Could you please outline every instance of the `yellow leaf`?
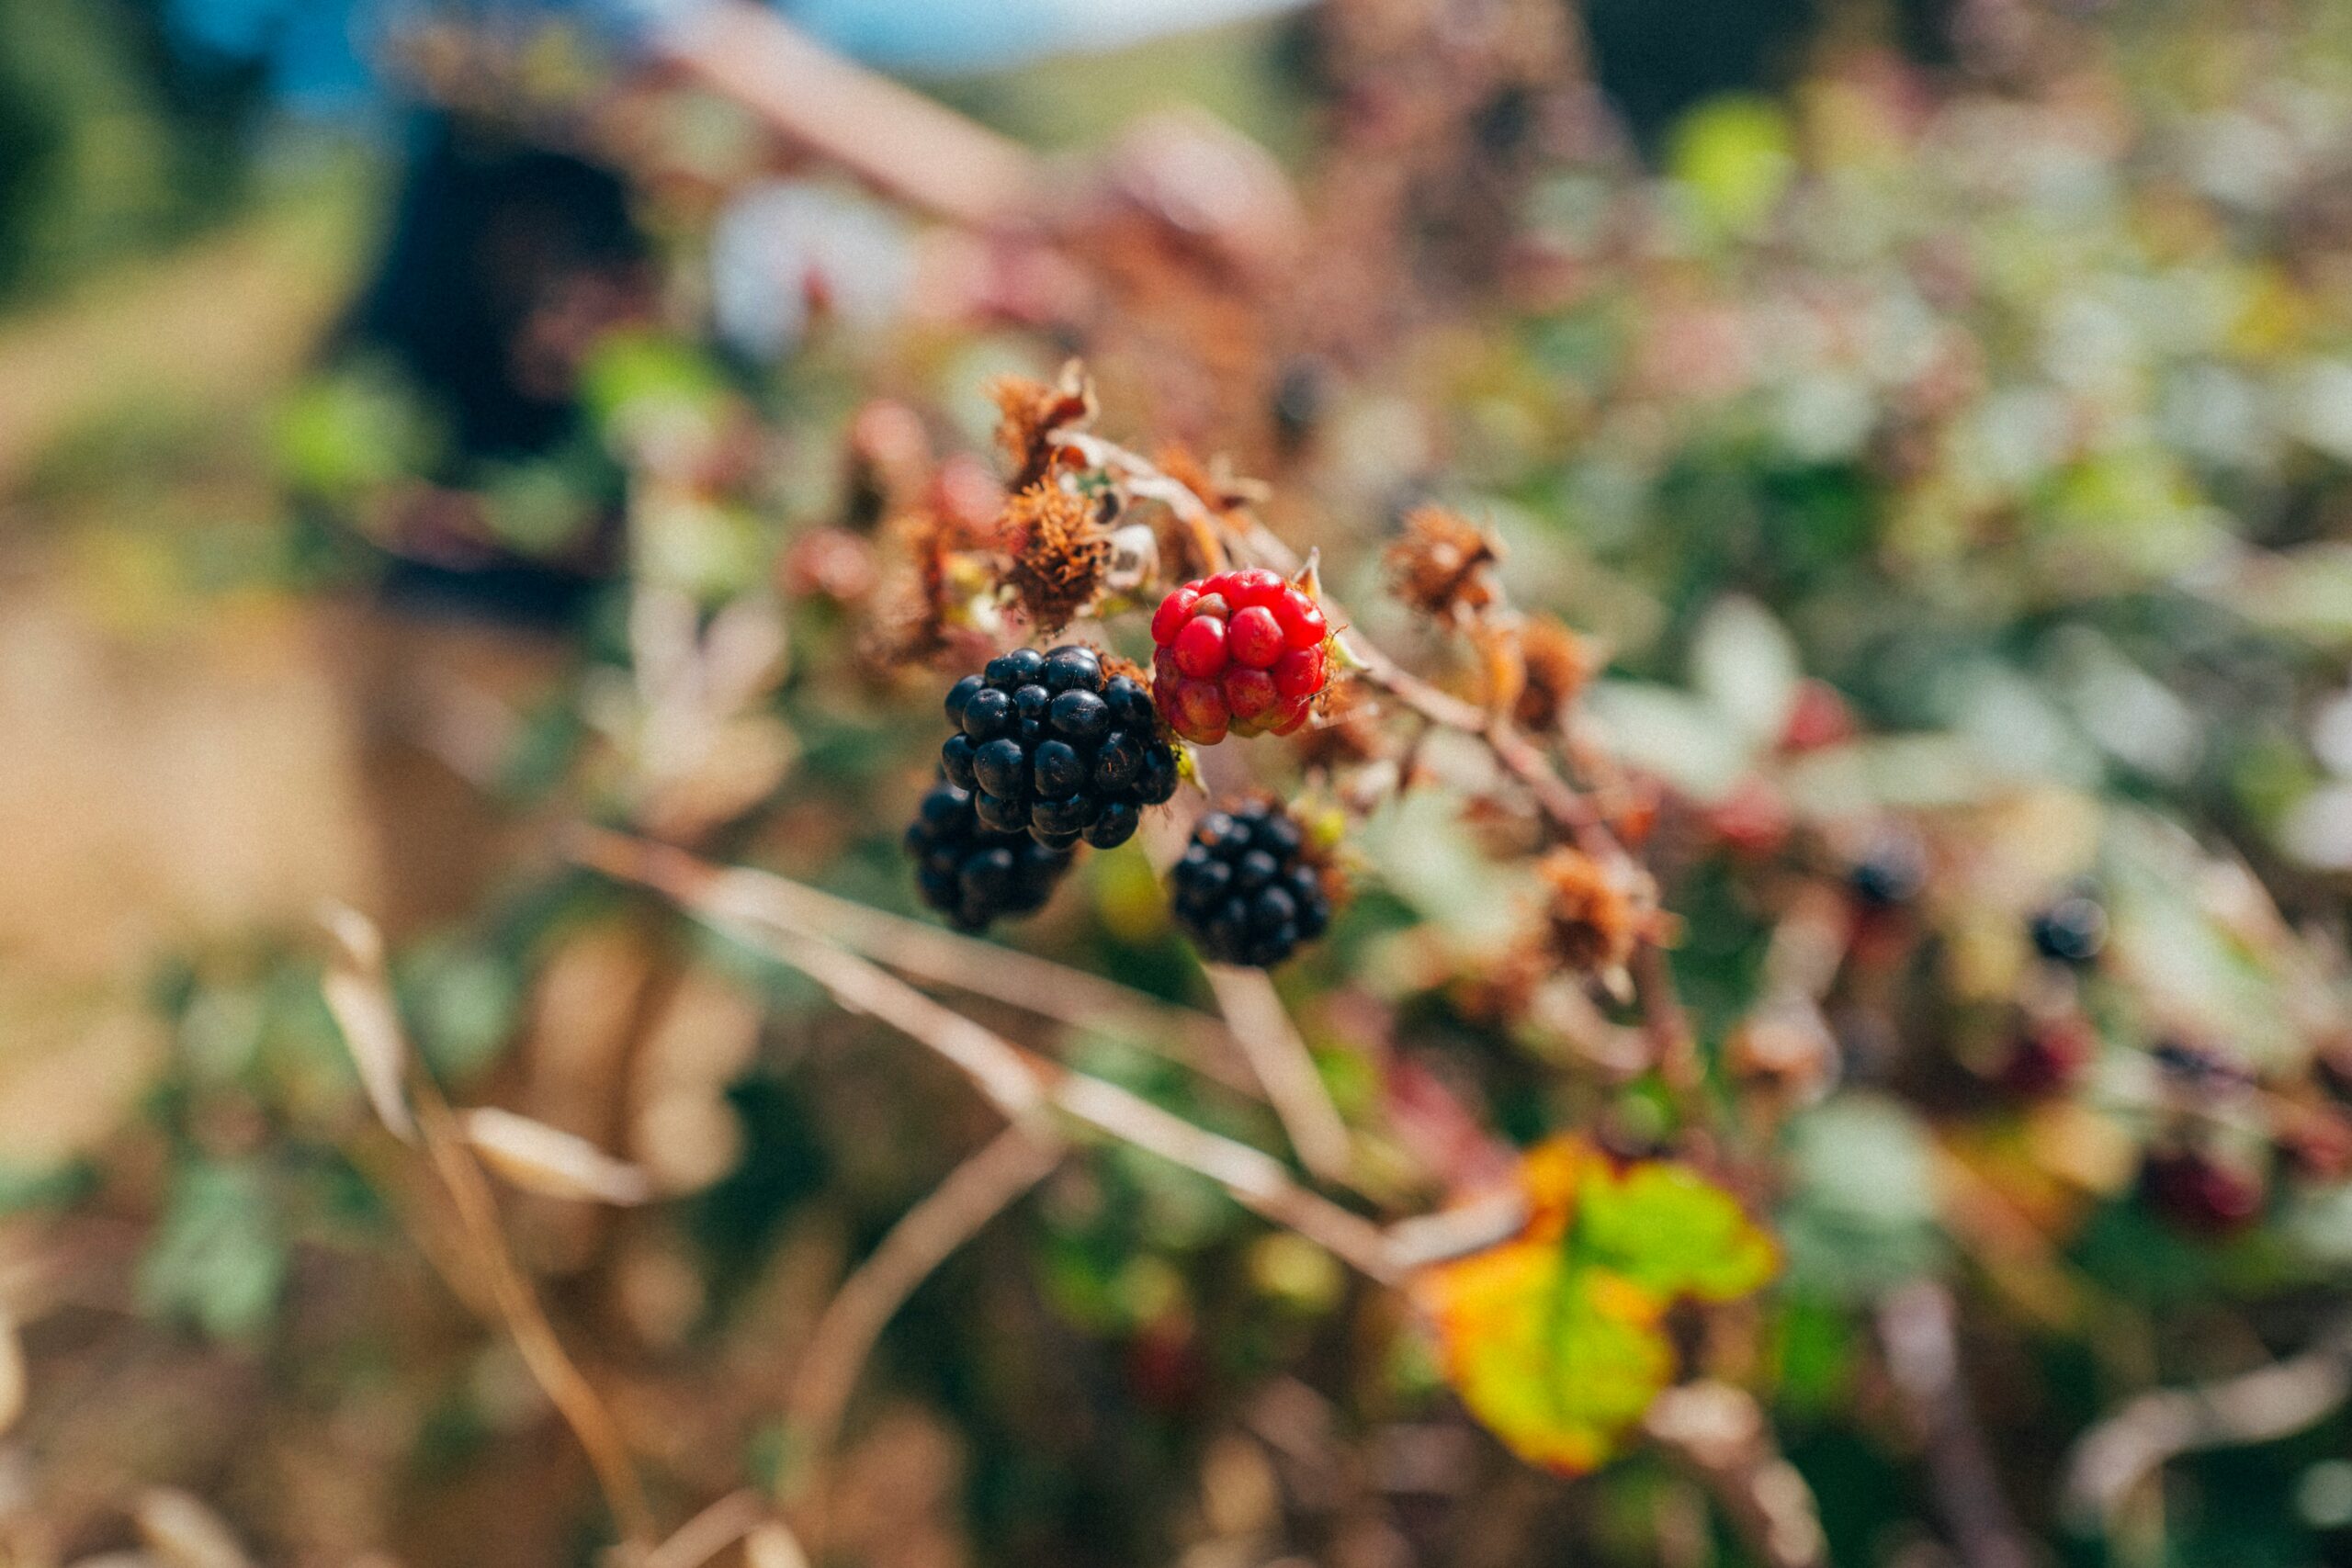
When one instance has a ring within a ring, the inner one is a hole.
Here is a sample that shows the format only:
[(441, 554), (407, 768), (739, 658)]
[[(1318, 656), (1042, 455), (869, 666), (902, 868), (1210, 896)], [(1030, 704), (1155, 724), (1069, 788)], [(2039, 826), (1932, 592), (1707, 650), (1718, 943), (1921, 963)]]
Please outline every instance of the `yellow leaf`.
[(1471, 1411), (1524, 1460), (1574, 1474), (1604, 1463), (1675, 1374), (1673, 1349), (1660, 1322), (1676, 1297), (1725, 1300), (1758, 1287), (1777, 1266), (1773, 1244), (1728, 1194), (1687, 1167), (1657, 1160), (1619, 1166), (1580, 1140), (1564, 1137), (1527, 1152), (1519, 1173), (1532, 1215), (1520, 1237), (1487, 1251), (1430, 1268), (1415, 1278), (1414, 1293), (1437, 1327), (1448, 1380)]

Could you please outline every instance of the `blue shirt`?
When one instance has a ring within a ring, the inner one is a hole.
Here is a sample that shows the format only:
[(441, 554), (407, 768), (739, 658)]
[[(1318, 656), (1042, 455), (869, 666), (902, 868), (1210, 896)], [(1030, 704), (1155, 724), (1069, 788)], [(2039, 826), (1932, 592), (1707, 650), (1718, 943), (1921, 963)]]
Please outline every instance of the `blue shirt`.
[[(279, 100), (298, 110), (324, 113), (364, 107), (380, 94), (380, 85), (369, 65), (372, 41), (404, 19), (438, 16), (473, 19), (492, 28), (526, 28), (558, 17), (578, 24), (620, 52), (632, 52), (712, 0), (169, 0), (172, 31), (187, 47), (220, 55), (266, 62)], [(797, 26), (831, 48), (879, 69), (943, 74), (1001, 68), (1057, 52), (1101, 50), (1298, 6), (1305, 0), (786, 0), (780, 8)]]

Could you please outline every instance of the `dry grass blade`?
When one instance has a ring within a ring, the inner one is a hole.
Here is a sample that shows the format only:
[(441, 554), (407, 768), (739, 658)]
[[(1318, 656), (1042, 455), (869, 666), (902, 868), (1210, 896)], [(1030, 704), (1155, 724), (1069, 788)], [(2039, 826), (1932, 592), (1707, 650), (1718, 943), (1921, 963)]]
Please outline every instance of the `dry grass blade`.
[(745, 1568), (808, 1568), (808, 1558), (797, 1539), (786, 1526), (778, 1520), (770, 1520), (754, 1529), (745, 1540)]
[(416, 1129), (404, 1088), (408, 1064), (407, 1045), (390, 988), (380, 934), (366, 917), (344, 905), (329, 904), (320, 914), (334, 944), (333, 956), (322, 982), (325, 999), (344, 1036), (370, 1103), (382, 1123), (403, 1142), (415, 1142)]
[(481, 1108), (458, 1112), (458, 1122), (474, 1150), (492, 1170), (519, 1188), (547, 1196), (627, 1206), (646, 1202), (654, 1195), (650, 1180), (639, 1168), (605, 1153), (584, 1138), (503, 1109)]
[(419, 1095), (419, 1126), (426, 1151), (453, 1204), (496, 1304), (528, 1370), (571, 1427), (594, 1469), (625, 1543), (634, 1551), (643, 1551), (655, 1536), (650, 1506), (616, 1422), (602, 1399), (563, 1348), (529, 1282), (506, 1245), (493, 1194), (454, 1113), (430, 1091)]
[(698, 1568), (767, 1522), (767, 1506), (758, 1494), (747, 1489), (727, 1494), (696, 1514), (663, 1542), (643, 1557), (636, 1568)]
[(1338, 1184), (1348, 1180), (1353, 1158), (1349, 1134), (1286, 1009), (1264, 971), (1212, 964), (1204, 967), (1216, 999), (1304, 1166), (1319, 1179)]
[(252, 1561), (227, 1523), (207, 1505), (190, 1494), (173, 1488), (148, 1489), (139, 1499), (133, 1511), (138, 1531), (151, 1551), (173, 1568), (253, 1568)]
[(813, 1475), (820, 1475), (859, 1374), (886, 1325), (914, 1290), (951, 1254), (1051, 1170), (1063, 1153), (1062, 1142), (1044, 1130), (1012, 1126), (957, 1167), (941, 1184), (904, 1214), (835, 1293), (809, 1337), (788, 1400), (787, 1416), (813, 1460), (809, 1491), (822, 1495)]
[(23, 1413), (28, 1391), (28, 1374), (19, 1327), (15, 1316), (6, 1306), (0, 1306), (0, 1435), (12, 1428)]
[(386, 1125), (413, 1142), (420, 1142), (460, 1222), (469, 1262), (475, 1266), (526, 1366), (571, 1429), (586, 1452), (626, 1545), (633, 1554), (644, 1551), (656, 1534), (640, 1480), (609, 1410), (562, 1347), (526, 1278), (507, 1247), (494, 1195), (470, 1147), (467, 1128), (426, 1080), (416, 1082), (413, 1098), (401, 1093), (411, 1055), (384, 978), (381, 939), (373, 923), (354, 910), (334, 906), (325, 917), (340, 955), (322, 983)]

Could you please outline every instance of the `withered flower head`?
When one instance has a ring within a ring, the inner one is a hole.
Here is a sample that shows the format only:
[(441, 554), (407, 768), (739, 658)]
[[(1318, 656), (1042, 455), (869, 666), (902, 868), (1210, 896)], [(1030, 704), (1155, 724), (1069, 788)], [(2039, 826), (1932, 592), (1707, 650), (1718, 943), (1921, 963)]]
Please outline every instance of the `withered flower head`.
[(1531, 615), (1519, 631), (1520, 650), (1526, 677), (1514, 709), (1514, 717), (1522, 728), (1538, 732), (1551, 729), (1594, 674), (1599, 661), (1592, 646), (1567, 626), (1547, 615)]
[(1660, 934), (1664, 924), (1656, 903), (1656, 892), (1645, 873), (1630, 863), (1608, 864), (1577, 848), (1563, 846), (1548, 852), (1534, 865), (1547, 897), (1544, 912), (1548, 946), (1562, 965), (1583, 972), (1604, 972), (1623, 968), (1633, 957), (1639, 943)]
[(1499, 597), (1489, 569), (1499, 558), (1499, 545), (1492, 537), (1453, 512), (1436, 506), (1420, 506), (1406, 517), (1404, 536), (1385, 553), (1395, 593), (1404, 602), (1439, 618), (1479, 610), (1495, 604)]
[(873, 616), (860, 651), (864, 660), (879, 671), (931, 660), (949, 645), (948, 625), (954, 615), (956, 560), (975, 544), (970, 528), (954, 513), (925, 503), (894, 518), (884, 530), (893, 565), (882, 583)]
[(1094, 392), (1080, 361), (1073, 359), (1066, 364), (1052, 387), (1020, 377), (1001, 377), (988, 389), (1001, 412), (996, 439), (1013, 472), (1007, 487), (1019, 491), (1033, 485), (1053, 469), (1059, 450), (1052, 436), (1065, 430), (1085, 427), (1098, 412)]
[(1000, 526), (1001, 546), (1012, 558), (1005, 579), (1023, 615), (1042, 633), (1052, 634), (1067, 625), (1095, 595), (1113, 554), (1112, 536), (1098, 520), (1097, 505), (1088, 498), (1069, 492), (1048, 478), (1016, 492), (1009, 501)]

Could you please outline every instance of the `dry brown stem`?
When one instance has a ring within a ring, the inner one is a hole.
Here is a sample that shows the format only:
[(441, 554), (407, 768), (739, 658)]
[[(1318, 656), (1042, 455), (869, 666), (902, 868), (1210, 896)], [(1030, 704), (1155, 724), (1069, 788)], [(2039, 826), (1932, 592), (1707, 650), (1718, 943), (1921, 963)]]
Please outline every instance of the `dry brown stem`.
[(1314, 1241), (1373, 1279), (1390, 1282), (1397, 1275), (1382, 1231), (1371, 1222), (1300, 1186), (1279, 1161), (1262, 1151), (1198, 1128), (1114, 1085), (1074, 1072), (1027, 1051), (936, 1001), (865, 959), (831, 944), (827, 936), (762, 897), (755, 874), (718, 869), (665, 847), (605, 832), (584, 836), (576, 852), (605, 874), (660, 891), (697, 919), (798, 969), (830, 991), (838, 1004), (891, 1025), (958, 1067), (1012, 1122), (1030, 1127), (1048, 1106), (1094, 1128), (1205, 1176), (1254, 1212)]
[(907, 1212), (837, 1290), (809, 1337), (787, 1399), (787, 1416), (810, 1461), (799, 1474), (802, 1491), (821, 1502), (825, 1465), (858, 1377), (884, 1327), (916, 1288), (948, 1257), (1053, 1168), (1065, 1146), (1046, 1130), (1015, 1125), (1007, 1128)]
[(1349, 1133), (1278, 993), (1265, 971), (1211, 963), (1204, 970), (1221, 1009), (1303, 1165), (1319, 1179), (1337, 1184), (1347, 1182), (1352, 1160)]

